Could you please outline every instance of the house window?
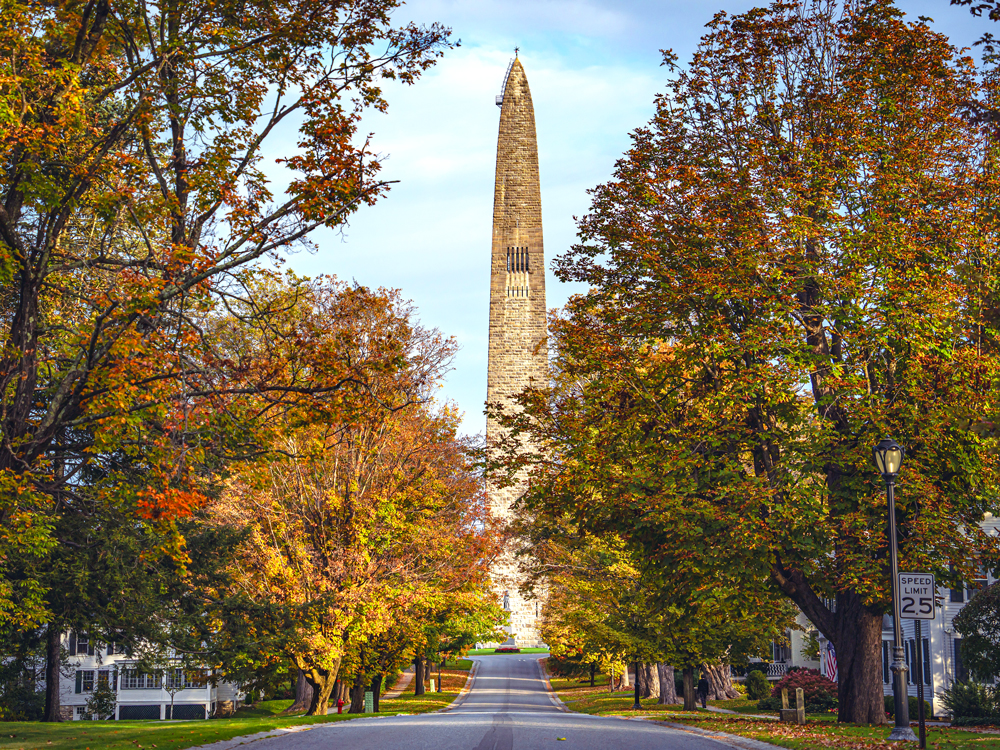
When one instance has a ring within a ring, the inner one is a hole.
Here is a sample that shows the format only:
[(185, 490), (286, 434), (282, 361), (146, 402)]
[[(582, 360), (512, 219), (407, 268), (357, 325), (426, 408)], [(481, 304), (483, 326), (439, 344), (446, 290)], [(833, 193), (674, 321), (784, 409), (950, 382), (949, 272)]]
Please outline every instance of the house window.
[(962, 638), (954, 638), (953, 641), (955, 673), (955, 679), (959, 681), (967, 681), (969, 676), (966, 668), (962, 661), (961, 652), (961, 648)]
[(968, 588), (969, 592), (968, 596), (970, 601), (977, 592), (988, 585), (988, 575), (985, 569), (980, 566), (977, 575), (969, 584)]
[(71, 631), (69, 637), (69, 655), (95, 655), (95, 644), (90, 640), (88, 635), (84, 633), (79, 633)]
[(139, 689), (158, 689), (160, 686), (160, 682), (156, 675), (139, 672), (135, 670), (125, 670), (122, 672), (121, 685), (122, 690)]
[(203, 688), (207, 683), (207, 678), (203, 670), (185, 670), (180, 668), (176, 668), (166, 672), (166, 688), (169, 690), (175, 690), (193, 688)]
[(882, 641), (882, 668), (883, 684), (891, 684), (890, 655), (890, 651), (891, 645), (889, 641)]
[(86, 693), (93, 692), (95, 685), (95, 674), (94, 670), (76, 670), (75, 693)]
[[(950, 589), (950, 603), (963, 603), (965, 600), (964, 591), (964, 587)], [(949, 564), (949, 571), (954, 573), (954, 565)]]

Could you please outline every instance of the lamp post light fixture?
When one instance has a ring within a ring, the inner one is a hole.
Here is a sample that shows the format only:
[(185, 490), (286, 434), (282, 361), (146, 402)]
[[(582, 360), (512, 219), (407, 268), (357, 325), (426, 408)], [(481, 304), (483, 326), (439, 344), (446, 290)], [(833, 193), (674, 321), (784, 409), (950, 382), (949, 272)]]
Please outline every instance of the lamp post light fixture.
[(896, 476), (901, 466), (905, 451), (894, 440), (884, 439), (872, 448), (875, 463), (885, 482), (887, 498), (893, 616), (894, 638), (892, 663), (895, 725), (889, 736), (889, 741), (917, 741), (917, 737), (909, 726), (908, 703), (907, 674), (901, 626), (901, 606), (898, 585), (898, 552), (895, 513), (894, 486)]

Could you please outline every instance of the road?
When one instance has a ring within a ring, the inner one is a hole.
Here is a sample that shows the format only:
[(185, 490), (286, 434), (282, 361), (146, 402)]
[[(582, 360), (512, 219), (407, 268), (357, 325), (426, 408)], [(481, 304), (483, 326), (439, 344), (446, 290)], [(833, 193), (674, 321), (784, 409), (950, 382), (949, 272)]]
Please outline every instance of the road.
[(561, 712), (550, 699), (537, 660), (529, 655), (476, 656), (480, 666), (473, 687), (459, 706), (442, 713), (404, 716), (383, 716), (319, 725), (308, 731), (258, 740), (250, 746), (255, 750), (432, 750), (614, 750), (726, 750), (727, 746), (709, 739), (650, 723)]

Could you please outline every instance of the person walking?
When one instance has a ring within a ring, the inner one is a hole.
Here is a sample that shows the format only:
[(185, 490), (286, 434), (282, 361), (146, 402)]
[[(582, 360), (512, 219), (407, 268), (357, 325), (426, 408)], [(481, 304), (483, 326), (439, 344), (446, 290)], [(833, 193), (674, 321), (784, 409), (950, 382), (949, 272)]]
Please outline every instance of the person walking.
[(703, 673), (697, 685), (697, 689), (698, 697), (703, 708), (707, 708), (707, 702), (710, 685), (704, 673)]

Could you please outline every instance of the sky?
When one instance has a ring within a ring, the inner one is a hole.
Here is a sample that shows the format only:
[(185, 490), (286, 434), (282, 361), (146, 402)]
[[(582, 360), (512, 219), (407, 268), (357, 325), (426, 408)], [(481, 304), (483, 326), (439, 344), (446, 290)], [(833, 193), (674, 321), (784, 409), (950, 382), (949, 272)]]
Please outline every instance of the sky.
[[(439, 397), (456, 403), (464, 414), (463, 429), (468, 435), (484, 432), (492, 208), (499, 109), (494, 103), (516, 45), (532, 91), (538, 140), (545, 252), (548, 263), (575, 242), (575, 217), (585, 215), (590, 204), (587, 191), (610, 178), (615, 162), (629, 146), (629, 133), (653, 117), (655, 95), (666, 90), (660, 49), (673, 49), (683, 63), (690, 59), (707, 22), (721, 9), (734, 14), (764, 3), (739, 0), (503, 0), (411, 0), (396, 12), (397, 22), (444, 23), (462, 43), (411, 87), (388, 85), (389, 113), (373, 113), (363, 121), (363, 131), (372, 133), (375, 150), (385, 157), (382, 177), (400, 181), (374, 207), (363, 207), (340, 234), (325, 230), (314, 236), (318, 251), (291, 256), (288, 265), (302, 275), (331, 274), (366, 286), (395, 288), (415, 304), (421, 323), (455, 337), (460, 348)], [(912, 17), (925, 15), (958, 46), (969, 46), (993, 24), (943, 0), (901, 0), (896, 4)], [(546, 283), (548, 308), (562, 306), (571, 294), (585, 292), (581, 285), (560, 283), (548, 269)]]

